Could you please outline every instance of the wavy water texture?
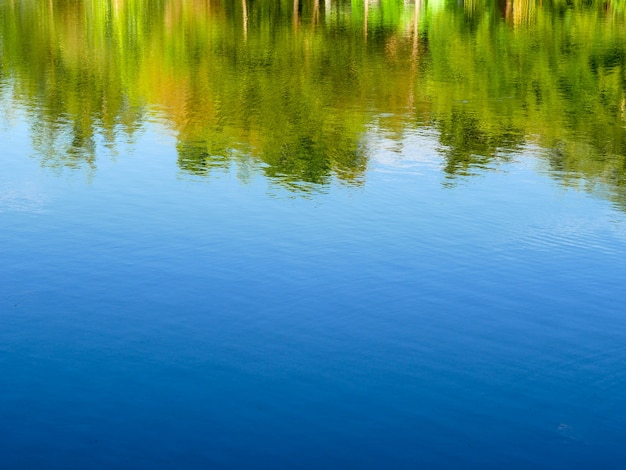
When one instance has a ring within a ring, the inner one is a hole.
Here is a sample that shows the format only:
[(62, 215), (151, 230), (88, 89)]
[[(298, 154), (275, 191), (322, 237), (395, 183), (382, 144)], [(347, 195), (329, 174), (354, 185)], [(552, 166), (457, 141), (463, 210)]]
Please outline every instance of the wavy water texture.
[(183, 172), (200, 175), (234, 167), (253, 168), (297, 191), (307, 191), (336, 179), (354, 185), (363, 184), (372, 152), (367, 135), (373, 129), (399, 141), (419, 129), (436, 134), (443, 171), (449, 180), (488, 171), (509, 160), (510, 154), (533, 145), (542, 150), (536, 154), (544, 170), (566, 186), (581, 187), (626, 207), (626, 99), (625, 94), (626, 20), (624, 2), (534, 1), (527, 0), (406, 3), (402, 0), (361, 1), (275, 0), (195, 0), (187, 3), (171, 0), (63, 1), (26, 0), (0, 2), (0, 76), (3, 113), (8, 116), (18, 105), (28, 110), (33, 146), (46, 166), (95, 169), (101, 140), (111, 149), (121, 141), (131, 141), (155, 114), (177, 135), (178, 165)]

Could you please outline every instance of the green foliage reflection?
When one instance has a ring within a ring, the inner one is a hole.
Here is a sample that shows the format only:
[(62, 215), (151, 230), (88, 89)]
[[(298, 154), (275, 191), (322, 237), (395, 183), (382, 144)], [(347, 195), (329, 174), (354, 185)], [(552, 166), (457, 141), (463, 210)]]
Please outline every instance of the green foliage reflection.
[(335, 179), (360, 185), (369, 159), (364, 136), (375, 121), (396, 137), (411, 127), (433, 126), (439, 134), (446, 175), (451, 179), (491, 165), (529, 144), (542, 149), (546, 170), (566, 184), (583, 184), (626, 206), (625, 171), (626, 164), (625, 99), (626, 13), (623, 1), (531, 0), (467, 0), (463, 3), (435, 0), (407, 4), (404, 0), (81, 0), (6, 0), (0, 4), (0, 92), (13, 98), (2, 102), (22, 105), (28, 112), (36, 150), (50, 165), (95, 167), (98, 140), (113, 148), (124, 137), (131, 140), (147, 118), (157, 115), (177, 133), (178, 164), (183, 171), (201, 175), (234, 165), (258, 168), (272, 178), (300, 191)]

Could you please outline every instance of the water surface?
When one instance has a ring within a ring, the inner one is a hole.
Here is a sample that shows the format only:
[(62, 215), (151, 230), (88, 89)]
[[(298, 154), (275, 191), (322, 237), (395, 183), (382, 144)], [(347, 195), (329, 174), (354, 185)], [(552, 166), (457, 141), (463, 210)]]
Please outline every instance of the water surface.
[(626, 373), (626, 297), (625, 88), (626, 16), (622, 2), (433, 2), (203, 1), (5, 1), (0, 2), (0, 142), (0, 448), (6, 468), (348, 468), (520, 468), (619, 467), (626, 459)]

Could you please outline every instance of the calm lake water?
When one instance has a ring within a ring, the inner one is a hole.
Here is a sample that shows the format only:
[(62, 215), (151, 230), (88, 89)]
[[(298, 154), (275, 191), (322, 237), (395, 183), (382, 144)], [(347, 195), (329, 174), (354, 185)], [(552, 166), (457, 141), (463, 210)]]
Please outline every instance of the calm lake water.
[(625, 468), (626, 459), (626, 6), (623, 1), (473, 1), (199, 0), (0, 0), (0, 452), (3, 468), (85, 469), (101, 468)]

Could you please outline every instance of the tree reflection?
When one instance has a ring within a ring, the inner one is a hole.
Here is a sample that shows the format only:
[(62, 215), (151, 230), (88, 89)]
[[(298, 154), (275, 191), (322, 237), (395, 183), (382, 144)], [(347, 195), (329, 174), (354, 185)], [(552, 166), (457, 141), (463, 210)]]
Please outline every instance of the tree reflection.
[[(109, 0), (55, 1), (27, 0), (0, 3), (0, 79), (7, 106), (21, 105), (27, 110), (36, 151), (47, 165), (96, 168), (98, 141), (112, 148), (121, 140), (130, 140), (151, 114), (162, 116), (177, 135), (178, 163), (183, 171), (203, 176), (245, 160), (267, 176), (296, 190), (329, 183), (334, 177), (349, 184), (362, 184), (369, 154), (364, 136), (375, 121), (396, 137), (411, 127), (430, 126), (438, 131), (445, 175), (450, 179), (489, 167), (530, 143), (546, 150), (542, 155), (551, 174), (567, 185), (580, 181), (618, 202), (625, 203), (624, 170), (626, 165), (625, 98), (626, 15), (623, 3), (570, 0), (467, 0), (461, 3), (436, 0), (407, 3), (403, 0), (237, 0)], [(376, 119), (381, 113), (392, 118)]]

